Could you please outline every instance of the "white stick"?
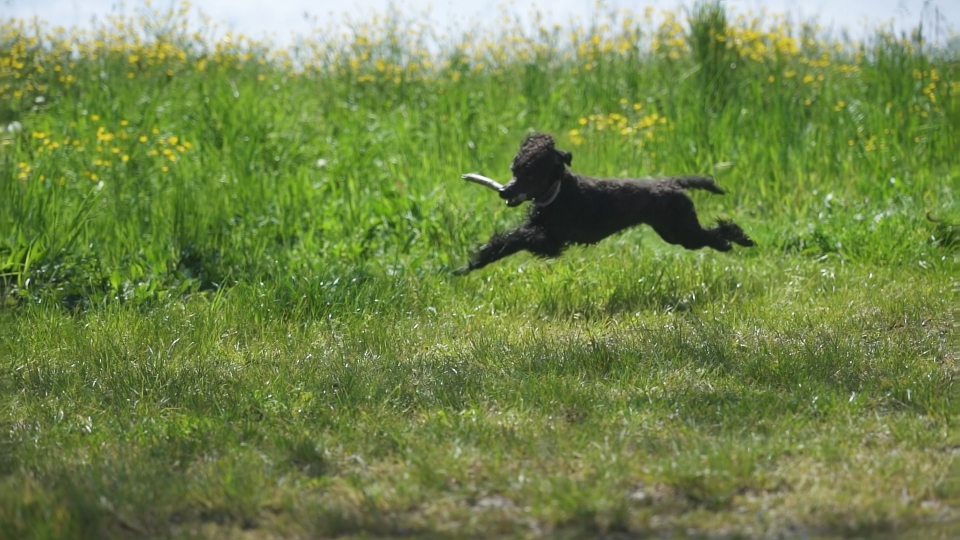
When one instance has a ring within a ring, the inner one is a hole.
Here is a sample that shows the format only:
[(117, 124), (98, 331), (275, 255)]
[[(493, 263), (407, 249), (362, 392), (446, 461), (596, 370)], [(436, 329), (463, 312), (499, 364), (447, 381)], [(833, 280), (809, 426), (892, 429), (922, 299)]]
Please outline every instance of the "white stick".
[(476, 173), (468, 173), (462, 175), (462, 178), (468, 181), (476, 183), (497, 191), (503, 190), (503, 185), (490, 178), (481, 175)]

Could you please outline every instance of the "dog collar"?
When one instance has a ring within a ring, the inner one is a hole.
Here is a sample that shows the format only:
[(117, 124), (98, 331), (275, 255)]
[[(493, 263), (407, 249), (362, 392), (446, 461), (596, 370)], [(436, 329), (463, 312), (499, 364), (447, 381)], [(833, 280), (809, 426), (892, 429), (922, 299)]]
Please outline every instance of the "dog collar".
[(533, 200), (533, 204), (538, 207), (543, 207), (547, 206), (553, 202), (559, 194), (561, 182), (559, 180), (545, 192), (546, 200), (542, 201), (542, 202), (535, 199)]

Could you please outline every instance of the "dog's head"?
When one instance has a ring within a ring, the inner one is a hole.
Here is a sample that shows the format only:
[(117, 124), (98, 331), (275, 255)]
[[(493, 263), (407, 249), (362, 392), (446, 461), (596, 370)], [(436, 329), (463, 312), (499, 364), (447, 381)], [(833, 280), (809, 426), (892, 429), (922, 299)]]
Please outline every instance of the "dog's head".
[(527, 200), (538, 199), (548, 192), (562, 177), (566, 166), (572, 163), (572, 155), (568, 152), (556, 149), (554, 139), (550, 135), (542, 133), (534, 133), (525, 138), (511, 165), (513, 177), (500, 192), (500, 197), (506, 200), (508, 206), (516, 206)]

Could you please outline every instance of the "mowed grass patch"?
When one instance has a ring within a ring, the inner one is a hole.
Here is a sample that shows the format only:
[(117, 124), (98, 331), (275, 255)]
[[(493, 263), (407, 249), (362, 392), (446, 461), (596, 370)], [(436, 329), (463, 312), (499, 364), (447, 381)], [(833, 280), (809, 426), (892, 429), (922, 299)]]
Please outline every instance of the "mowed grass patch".
[[(744, 16), (704, 3), (684, 14), (616, 13), (591, 26), (529, 28), (518, 22), (447, 39), (401, 14), (326, 29), (288, 49), (238, 36), (222, 40), (191, 28), (185, 7), (58, 34), (11, 20), (0, 31), (0, 494), (0, 537), (582, 537), (600, 534), (747, 537), (914, 534), (949, 538), (954, 528), (923, 528), (957, 519), (960, 500), (957, 448), (957, 186), (957, 54), (925, 41), (922, 30), (900, 37), (881, 29), (859, 42), (835, 40), (813, 25)], [(531, 130), (551, 131), (574, 156), (574, 170), (598, 176), (713, 174), (728, 195), (692, 194), (704, 220), (735, 218), (759, 245), (729, 253), (682, 251), (642, 227), (546, 261), (522, 253), (462, 279), (450, 274), (485, 237), (522, 219), (495, 196), (458, 178), (470, 170), (505, 180), (516, 144)]]
[[(90, 535), (136, 531), (146, 535), (198, 532), (209, 526), (263, 529), (278, 534), (535, 534), (576, 529), (603, 531), (735, 530), (758, 536), (789, 527), (857, 531), (900, 526), (949, 513), (952, 420), (957, 412), (952, 382), (951, 303), (937, 288), (915, 288), (911, 298), (889, 293), (905, 286), (904, 276), (885, 275), (872, 285), (812, 296), (774, 285), (763, 297), (710, 303), (693, 312), (651, 311), (592, 319), (543, 317), (536, 306), (505, 313), (457, 312), (457, 304), (414, 310), (400, 319), (365, 313), (340, 320), (310, 317), (257, 319), (245, 307), (263, 292), (238, 286), (215, 302), (200, 298), (147, 312), (122, 306), (65, 318), (60, 309), (30, 311), (6, 326), (6, 524), (20, 533)], [(544, 286), (528, 280), (515, 286), (534, 290)], [(279, 308), (266, 299), (264, 311)]]

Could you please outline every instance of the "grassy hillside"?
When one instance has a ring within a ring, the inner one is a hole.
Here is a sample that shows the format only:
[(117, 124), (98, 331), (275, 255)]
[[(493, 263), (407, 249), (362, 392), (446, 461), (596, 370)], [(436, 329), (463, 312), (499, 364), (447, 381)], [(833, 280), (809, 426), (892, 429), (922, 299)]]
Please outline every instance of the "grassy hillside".
[[(547, 26), (510, 17), (467, 32), (431, 29), (396, 11), (367, 22), (332, 23), (284, 48), (191, 25), (187, 6), (112, 20), (94, 30), (57, 30), (13, 20), (0, 26), (0, 428), (0, 538), (433, 536), (576, 537), (608, 532), (755, 537), (916, 531), (917, 537), (951, 537), (956, 528), (926, 525), (960, 518), (957, 306), (960, 289), (960, 58), (924, 41), (923, 28), (903, 37), (879, 29), (862, 41), (843, 40), (775, 16), (752, 17), (706, 3), (680, 14), (611, 12), (589, 23)], [(523, 219), (491, 193), (458, 178), (470, 170), (506, 181), (512, 154), (528, 131), (549, 131), (574, 155), (573, 170), (599, 176), (713, 175), (729, 195), (694, 194), (703, 219), (734, 217), (759, 245), (725, 254), (674, 248), (643, 227), (547, 261), (520, 254), (462, 278), (451, 274), (486, 237)]]

